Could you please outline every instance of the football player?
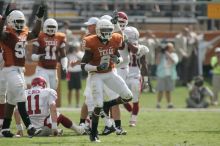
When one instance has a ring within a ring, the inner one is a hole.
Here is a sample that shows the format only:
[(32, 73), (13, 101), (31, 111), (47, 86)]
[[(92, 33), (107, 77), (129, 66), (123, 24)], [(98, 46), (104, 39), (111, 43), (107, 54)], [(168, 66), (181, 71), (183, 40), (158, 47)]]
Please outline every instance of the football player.
[[(24, 76), (25, 54), (25, 48), (27, 41), (33, 39), (37, 37), (40, 31), (42, 22), (41, 20), (44, 15), (45, 7), (40, 6), (36, 15), (37, 17), (35, 25), (30, 33), (26, 24), (26, 20), (24, 15), (21, 11), (17, 10), (10, 10), (10, 3), (7, 7), (5, 12), (0, 23), (0, 41), (3, 52), (4, 66), (2, 71), (5, 79), (9, 87), (7, 91), (7, 102), (5, 106), (4, 119), (2, 128), (1, 133), (4, 137), (14, 137), (14, 134), (10, 132), (10, 128), (11, 120), (15, 105), (17, 104), (18, 110), (25, 125), (29, 136), (32, 137), (41, 131), (36, 129), (32, 125), (25, 107), (25, 83)], [(6, 30), (3, 30), (6, 20), (7, 20)]]
[[(56, 136), (62, 134), (62, 130), (58, 129), (57, 125), (61, 124), (66, 128), (73, 130), (78, 134), (83, 134), (86, 130), (90, 129), (84, 125), (78, 126), (68, 118), (62, 114), (58, 112), (57, 113), (56, 105), (57, 93), (54, 89), (48, 88), (47, 89), (47, 84), (45, 79), (42, 77), (36, 77), (32, 80), (31, 84), (31, 88), (27, 90), (26, 91), (26, 108), (30, 117), (32, 123), (36, 129), (40, 128), (43, 130), (36, 136), (47, 136), (52, 135)], [(19, 120), (15, 120), (17, 121), (16, 125), (20, 125)], [(17, 130), (21, 130), (23, 129), (19, 129)], [(17, 132), (20, 133), (22, 132)]]
[[(2, 54), (3, 53), (1, 47), (0, 48), (0, 130), (1, 128), (3, 123), (4, 115), (4, 107), (6, 100), (6, 84), (2, 71), (3, 65), (4, 67), (4, 62)], [(0, 20), (1, 22), (2, 17), (0, 14)]]
[[(118, 34), (118, 32), (124, 36), (124, 41), (122, 47), (124, 49), (120, 50), (119, 51), (120, 57), (121, 55), (122, 61), (118, 64), (116, 66), (117, 70), (117, 74), (125, 81), (126, 81), (128, 75), (129, 67), (130, 56), (129, 53), (130, 52), (136, 53), (138, 49), (137, 44), (134, 44), (127, 41), (126, 36), (124, 33), (124, 31), (128, 23), (128, 18), (126, 13), (122, 12), (118, 12), (117, 15), (118, 17), (117, 24), (119, 24), (119, 27), (115, 24), (115, 30)], [(127, 133), (126, 131), (122, 129), (121, 122), (120, 114), (120, 110), (118, 105), (116, 105), (111, 108), (111, 110), (112, 116), (115, 122), (115, 126), (116, 134), (119, 135), (124, 135)], [(105, 92), (108, 97), (110, 97), (110, 99), (116, 99), (120, 96), (118, 94), (107, 88), (105, 88)], [(113, 132), (114, 131), (112, 128), (112, 127), (105, 126), (105, 128), (102, 133), (103, 135), (107, 135)], [(104, 102), (104, 110), (107, 115), (109, 112), (109, 110), (112, 105), (111, 104), (110, 106), (108, 101), (106, 102)], [(137, 38), (139, 38), (139, 34), (136, 33), (132, 36), (134, 36)], [(110, 17), (105, 16), (105, 18), (107, 18), (108, 19)], [(117, 22), (111, 21), (114, 23), (116, 23)], [(115, 20), (115, 18), (112, 19)], [(121, 29), (116, 29), (119, 28), (120, 28)]]
[[(129, 26), (125, 28), (124, 32), (127, 37), (127, 41), (135, 46), (139, 47), (138, 48), (138, 52), (137, 53), (129, 52), (130, 56), (129, 68), (128, 75), (126, 79), (126, 82), (130, 90), (132, 91), (133, 95), (132, 105), (129, 103), (124, 104), (125, 108), (131, 113), (131, 118), (129, 122), (129, 125), (133, 127), (136, 126), (137, 117), (139, 110), (139, 97), (140, 93), (142, 76), (146, 77), (147, 73), (147, 65), (145, 59), (146, 54), (150, 51), (149, 50), (146, 46), (138, 44), (139, 34), (138, 30), (134, 27)], [(128, 51), (129, 50), (132, 48), (128, 47)]]
[(94, 101), (94, 110), (92, 116), (92, 125), (90, 137), (90, 140), (96, 142), (100, 142), (97, 129), (100, 113), (102, 109), (103, 105), (103, 93), (104, 85), (111, 89), (121, 96), (113, 101), (107, 105), (124, 103), (132, 100), (132, 96), (133, 96), (131, 92), (124, 81), (113, 71), (114, 67), (114, 64), (120, 62), (118, 50), (122, 45), (122, 40), (123, 40), (121, 35), (117, 33), (113, 33), (114, 25), (108, 20), (100, 20), (96, 25), (96, 35), (92, 35), (84, 38), (82, 45), (85, 51), (85, 53), (81, 63), (81, 69), (87, 71), (92, 72), (90, 81), (92, 94)]
[(4, 62), (2, 54), (3, 53), (1, 47), (0, 50), (0, 130), (1, 128), (3, 123), (4, 115), (4, 108), (6, 101), (6, 85), (7, 85), (5, 80), (4, 75), (2, 70), (4, 65)]
[[(86, 87), (84, 91), (85, 101), (81, 109), (80, 121), (80, 125), (85, 125), (83, 124), (90, 122), (88, 123), (92, 122), (90, 121), (94, 107), (94, 103), (91, 91), (90, 83), (90, 79), (91, 75), (89, 72), (88, 75), (86, 82)], [(96, 24), (99, 20), (99, 18), (95, 17), (90, 17), (87, 22), (83, 23), (87, 26), (88, 32), (85, 37), (93, 35), (97, 34), (96, 33)], [(112, 121), (111, 120), (108, 115), (103, 114), (102, 117), (104, 121), (105, 125), (109, 126), (107, 127), (112, 127), (113, 125)]]
[(55, 19), (49, 18), (44, 22), (43, 27), (43, 32), (40, 32), (40, 33), (37, 39), (33, 41), (33, 49), (32, 60), (38, 62), (38, 65), (36, 69), (36, 74), (37, 76), (41, 76), (45, 78), (49, 87), (55, 90), (57, 89), (58, 83), (57, 68), (59, 56), (61, 60), (62, 69), (66, 71), (67, 70), (68, 60), (66, 56), (66, 48), (65, 50), (66, 42), (66, 37), (64, 33), (58, 32), (58, 25)]

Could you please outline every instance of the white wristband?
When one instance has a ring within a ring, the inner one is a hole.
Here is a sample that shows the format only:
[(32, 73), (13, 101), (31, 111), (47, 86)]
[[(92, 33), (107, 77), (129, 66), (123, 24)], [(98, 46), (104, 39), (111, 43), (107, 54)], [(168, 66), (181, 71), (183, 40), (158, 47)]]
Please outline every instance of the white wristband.
[(91, 64), (86, 64), (85, 66), (85, 70), (88, 71), (97, 71), (97, 66), (89, 65)]
[(50, 128), (54, 129), (57, 129), (57, 123), (56, 122), (52, 122), (52, 127)]
[(34, 54), (32, 54), (31, 59), (34, 61), (39, 61), (40, 55)]
[(24, 129), (23, 130), (23, 125), (21, 124), (17, 124), (16, 127), (18, 131), (23, 131)]

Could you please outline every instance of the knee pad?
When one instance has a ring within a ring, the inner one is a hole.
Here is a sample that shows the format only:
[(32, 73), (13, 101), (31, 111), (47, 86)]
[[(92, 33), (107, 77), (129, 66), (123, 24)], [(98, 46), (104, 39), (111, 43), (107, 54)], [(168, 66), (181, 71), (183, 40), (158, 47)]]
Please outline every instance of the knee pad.
[(133, 99), (133, 95), (129, 89), (128, 92), (124, 93), (121, 97), (124, 103), (131, 101)]

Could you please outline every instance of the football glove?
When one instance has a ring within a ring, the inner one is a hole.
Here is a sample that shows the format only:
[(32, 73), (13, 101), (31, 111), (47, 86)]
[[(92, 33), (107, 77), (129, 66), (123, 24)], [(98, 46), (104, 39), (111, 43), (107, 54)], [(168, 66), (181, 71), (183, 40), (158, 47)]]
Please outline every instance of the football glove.
[(36, 14), (36, 15), (39, 19), (43, 18), (45, 12), (45, 8), (46, 9), (44, 5), (41, 5), (38, 10)]
[(116, 9), (113, 13), (112, 18), (111, 20), (112, 24), (117, 24), (118, 20), (119, 15), (118, 17), (118, 11)]
[(97, 67), (97, 71), (103, 71), (108, 69), (108, 63), (105, 63), (101, 64), (98, 66)]
[(116, 64), (118, 64), (120, 61), (118, 56), (116, 55), (112, 55), (110, 56), (113, 63), (114, 62)]
[(2, 18), (2, 20), (5, 20), (8, 15), (14, 10), (17, 10), (15, 9), (10, 9), (10, 3), (9, 3), (6, 8), (5, 12)]

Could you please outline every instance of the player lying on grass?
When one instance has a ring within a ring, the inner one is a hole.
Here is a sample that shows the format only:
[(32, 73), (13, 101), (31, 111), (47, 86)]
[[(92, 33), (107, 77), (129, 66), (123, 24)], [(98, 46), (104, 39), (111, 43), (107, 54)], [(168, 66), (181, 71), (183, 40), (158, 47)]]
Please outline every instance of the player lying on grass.
[[(30, 117), (30, 119), (34, 127), (38, 129), (40, 128), (43, 130), (36, 136), (47, 136), (52, 135), (56, 136), (58, 135), (62, 135), (62, 130), (58, 129), (58, 125), (61, 124), (66, 128), (74, 130), (77, 134), (83, 134), (88, 128), (84, 125), (78, 126), (65, 116), (57, 111), (56, 105), (57, 93), (54, 89), (47, 88), (46, 80), (42, 77), (37, 77), (32, 80), (31, 87), (30, 89), (26, 90), (26, 108)], [(18, 112), (15, 112), (15, 116), (18, 132), (18, 134), (23, 135), (22, 129), (23, 130), (22, 126), (20, 122)]]

